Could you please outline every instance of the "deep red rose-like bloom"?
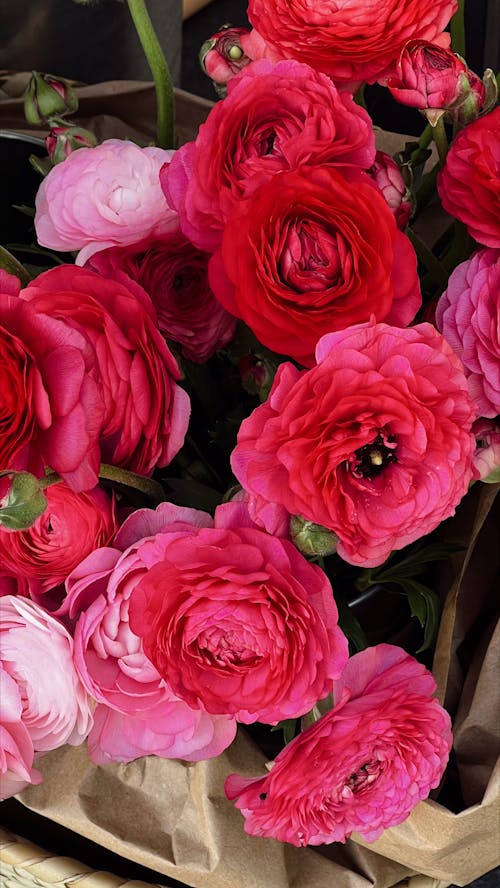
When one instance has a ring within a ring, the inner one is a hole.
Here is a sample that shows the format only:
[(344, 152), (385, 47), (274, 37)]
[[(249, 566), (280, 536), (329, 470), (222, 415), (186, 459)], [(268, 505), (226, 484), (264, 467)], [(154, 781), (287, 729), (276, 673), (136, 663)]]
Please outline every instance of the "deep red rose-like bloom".
[(253, 513), (262, 516), (265, 503), (277, 503), (289, 511), (333, 530), (339, 536), (338, 553), (350, 563), (371, 567), (383, 563), (393, 549), (400, 549), (433, 530), (444, 519), (453, 514), (472, 477), (473, 436), (470, 431), (474, 413), (462, 365), (444, 338), (428, 323), (405, 329), (367, 323), (323, 337), (317, 348), (317, 366), (302, 372), (290, 364), (280, 365), (267, 401), (242, 423), (231, 461), (234, 473), (253, 502)]
[(215, 254), (209, 266), (210, 282), (217, 297), (230, 312), (244, 320), (263, 344), (277, 353), (287, 355), (306, 365), (312, 365), (315, 346), (323, 334), (371, 319), (404, 325), (412, 321), (421, 303), (415, 252), (407, 237), (399, 230), (384, 198), (365, 173), (354, 171), (347, 178), (330, 166), (303, 166), (280, 174), (245, 201), (235, 206), (226, 226), (220, 252)]
[(452, 740), (449, 715), (432, 696), (436, 688), (435, 681), (427, 669), (399, 648), (382, 644), (357, 654), (350, 659), (340, 679), (334, 686), (335, 707), (292, 741), (277, 757), (269, 773), (261, 778), (243, 778), (233, 773), (225, 782), (226, 795), (244, 814), (246, 832), (252, 835), (270, 837), (299, 846), (345, 841), (355, 831), (367, 842), (375, 841), (385, 829), (403, 822), (418, 802), (426, 798), (439, 783), (447, 762)]
[(463, 363), (472, 399), (478, 416), (495, 418), (500, 412), (500, 250), (483, 249), (477, 251), (472, 257), (456, 267), (450, 276), (447, 289), (442, 295), (436, 308), (436, 324)]
[(463, 59), (446, 47), (420, 40), (409, 42), (404, 48), (393, 70), (384, 80), (394, 98), (403, 104), (421, 109), (452, 109), (463, 102), (465, 98), (473, 94), (479, 109), (485, 101), (485, 87), (477, 75), (468, 69)]
[(12, 532), (0, 528), (0, 571), (18, 579), (18, 591), (23, 591), (44, 607), (44, 594), (66, 580), (71, 571), (94, 549), (107, 544), (116, 530), (116, 524), (113, 502), (104, 490), (99, 488), (78, 494), (62, 482), (48, 488), (45, 492), (48, 504), (44, 513), (28, 529)]
[[(202, 707), (210, 713), (232, 715), (245, 724), (257, 721), (272, 723), (304, 714), (331, 691), (333, 678), (339, 675), (347, 659), (347, 642), (337, 623), (337, 612), (329, 582), (322, 570), (308, 562), (290, 542), (273, 537), (253, 527), (220, 527), (199, 529), (195, 536), (173, 540), (166, 550), (162, 561), (154, 565), (136, 586), (130, 602), (130, 625), (133, 632), (142, 637), (145, 653), (178, 697), (194, 708)], [(239, 505), (227, 504), (222, 513), (241, 510)]]
[(306, 0), (249, 0), (248, 18), (265, 42), (282, 56), (296, 58), (329, 75), (339, 84), (365, 81), (374, 83), (398, 57), (404, 45), (410, 40), (418, 39), (432, 41), (442, 33), (457, 8), (457, 0), (436, 0), (431, 5), (425, 0), (379, 0), (375, 3), (358, 0), (333, 3), (329, 0), (315, 0), (314, 4)]
[(478, 243), (495, 248), (500, 248), (500, 106), (467, 126), (455, 137), (447, 155), (444, 167), (438, 175), (437, 184), (439, 195), (444, 209), (467, 226), (469, 233)]
[(265, 60), (250, 65), (229, 83), (227, 98), (216, 104), (199, 130), (196, 140), (182, 147), (164, 167), (160, 177), (169, 205), (178, 210), (183, 231), (199, 248), (213, 251), (220, 242), (223, 226), (234, 204), (250, 194), (279, 171), (294, 168), (305, 162), (366, 169), (374, 162), (375, 150), (371, 121), (366, 112), (354, 103), (351, 96), (339, 94), (330, 80), (307, 66), (288, 60), (274, 64)]
[(69, 328), (46, 311), (30, 305), (16, 295), (0, 295), (0, 465), (2, 469), (28, 470), (41, 477), (47, 465), (60, 474), (76, 489), (90, 488), (96, 485), (99, 462), (99, 434), (103, 417), (103, 406), (93, 374), (95, 367), (95, 356), (85, 352), (85, 340), (79, 331)]
[[(65, 264), (36, 277), (20, 295), (38, 312), (43, 312), (62, 322), (69, 335), (79, 334), (82, 352), (94, 364), (94, 375), (104, 407), (104, 418), (98, 427), (102, 461), (122, 466), (142, 474), (148, 474), (157, 466), (168, 465), (183, 444), (189, 417), (189, 397), (176, 383), (180, 376), (178, 367), (158, 328), (154, 308), (146, 292), (130, 278), (125, 283), (108, 280), (93, 271)], [(74, 439), (68, 437), (66, 449), (70, 454), (75, 444)], [(77, 429), (74, 434), (78, 446), (81, 432)], [(54, 385), (61, 386), (60, 374)]]
[(208, 268), (209, 254), (198, 250), (179, 230), (159, 238), (150, 239), (130, 246), (110, 248), (93, 254), (86, 265), (106, 277), (125, 282), (124, 274), (141, 285), (150, 296), (157, 313), (159, 327), (164, 336), (180, 344), (184, 357), (200, 364), (207, 360), (220, 348), (227, 344), (233, 336), (236, 322), (235, 318), (225, 311), (213, 295), (208, 282)]

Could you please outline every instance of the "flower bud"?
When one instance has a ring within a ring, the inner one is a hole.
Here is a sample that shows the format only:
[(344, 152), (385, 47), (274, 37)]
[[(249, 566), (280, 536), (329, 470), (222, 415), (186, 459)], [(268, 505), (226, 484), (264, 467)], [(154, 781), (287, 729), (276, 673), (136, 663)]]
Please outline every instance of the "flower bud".
[(394, 98), (403, 104), (422, 110), (433, 127), (446, 111), (446, 120), (462, 122), (468, 122), (477, 116), (485, 101), (485, 88), (479, 77), (467, 68), (465, 61), (449, 49), (424, 41), (410, 41), (404, 48), (394, 70), (384, 81)]
[(67, 80), (36, 72), (32, 72), (32, 76), (28, 85), (24, 100), (24, 111), (26, 119), (30, 124), (38, 126), (51, 121), (51, 119), (74, 113), (78, 107), (78, 100), (74, 91)]
[(337, 548), (338, 538), (336, 534), (324, 527), (304, 518), (301, 515), (291, 516), (290, 525), (290, 531), (292, 540), (301, 553), (307, 556), (327, 556), (336, 552)]
[(221, 97), (225, 95), (227, 82), (251, 61), (242, 46), (242, 39), (251, 32), (245, 28), (233, 27), (227, 24), (203, 44), (200, 51), (199, 58), (202, 69), (210, 78), (213, 82), (217, 92)]
[(399, 167), (395, 161), (386, 152), (376, 151), (375, 161), (368, 173), (382, 193), (392, 213), (399, 228), (403, 230), (408, 223), (413, 211), (413, 201), (411, 192), (406, 185)]
[(258, 394), (262, 402), (266, 400), (272, 385), (276, 369), (271, 362), (255, 354), (249, 354), (240, 358), (239, 365), (240, 374), (243, 387), (249, 394)]
[(4, 476), (9, 475), (13, 476), (10, 488), (0, 502), (0, 525), (7, 530), (15, 531), (29, 528), (44, 512), (47, 506), (47, 500), (43, 493), (40, 481), (33, 475), (27, 472), (2, 472)]
[(47, 151), (52, 165), (55, 165), (63, 161), (74, 151), (80, 148), (87, 147), (95, 147), (97, 144), (97, 139), (94, 134), (84, 128), (68, 124), (69, 125), (52, 127), (50, 133), (46, 138), (45, 142)]
[(476, 448), (473, 457), (473, 462), (475, 473), (475, 480), (480, 480), (486, 483), (498, 483), (500, 479), (500, 422), (493, 420), (481, 418), (472, 423), (472, 431), (476, 440)]

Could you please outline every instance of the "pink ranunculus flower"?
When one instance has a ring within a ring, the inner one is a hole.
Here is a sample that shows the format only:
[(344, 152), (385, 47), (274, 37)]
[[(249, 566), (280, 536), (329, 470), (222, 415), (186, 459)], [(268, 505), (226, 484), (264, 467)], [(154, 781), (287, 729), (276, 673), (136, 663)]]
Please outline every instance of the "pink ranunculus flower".
[(146, 654), (180, 697), (192, 707), (202, 706), (213, 714), (229, 713), (244, 724), (259, 721), (270, 723), (303, 715), (330, 692), (333, 679), (339, 675), (347, 659), (347, 641), (337, 624), (338, 616), (329, 581), (321, 569), (309, 563), (291, 543), (256, 529), (248, 515), (243, 515), (241, 503), (229, 503), (216, 511), (214, 527), (200, 528), (195, 535), (170, 540), (162, 558), (138, 582), (131, 600), (130, 627), (142, 638)]
[(33, 767), (34, 751), (33, 743), (27, 729), (22, 720), (23, 704), (21, 689), (17, 682), (9, 673), (0, 661), (0, 680), (1, 696), (0, 719), (0, 802), (22, 791), (28, 784), (39, 784), (43, 778)]
[(177, 227), (177, 215), (166, 204), (159, 182), (159, 172), (163, 164), (171, 159), (173, 152), (154, 147), (142, 148), (128, 140), (109, 139), (92, 148), (82, 148), (71, 153), (66, 160), (53, 168), (41, 184), (36, 199), (35, 226), (39, 243), (43, 246), (60, 251), (80, 250), (76, 263), (82, 265), (95, 252), (110, 246), (134, 243), (152, 234), (163, 234)]
[(484, 249), (478, 251), (469, 259), (457, 266), (450, 276), (447, 289), (442, 295), (436, 308), (436, 325), (463, 363), (468, 382), (469, 391), (474, 403), (477, 416), (494, 418), (500, 411), (500, 250)]
[(356, 90), (356, 85), (362, 81), (373, 83), (389, 69), (407, 42), (416, 39), (438, 42), (457, 7), (457, 0), (437, 0), (430, 6), (427, 0), (377, 0), (376, 4), (362, 0), (333, 3), (329, 0), (317, 0), (313, 3), (300, 0), (249, 0), (248, 17), (257, 34), (252, 31), (254, 48), (247, 49), (252, 58), (259, 49), (258, 35), (263, 42), (259, 50), (268, 54), (272, 52), (281, 57), (298, 59), (331, 76), (335, 83)]
[(94, 549), (107, 544), (117, 529), (113, 499), (100, 487), (90, 491), (77, 493), (62, 482), (51, 486), (45, 492), (48, 504), (44, 513), (28, 529), (13, 532), (0, 528), (0, 571), (15, 578), (19, 589), (46, 608), (47, 592), (63, 583), (72, 570)]
[(268, 399), (242, 423), (231, 462), (236, 477), (253, 502), (249, 509), (264, 519), (266, 504), (272, 503), (334, 531), (339, 538), (337, 553), (349, 563), (370, 567), (382, 564), (393, 550), (401, 548), (433, 530), (443, 520), (453, 514), (472, 477), (473, 437), (470, 430), (475, 415), (461, 364), (446, 340), (428, 323), (405, 329), (374, 323), (362, 324), (322, 337), (316, 349), (316, 366), (303, 372), (287, 362), (279, 367)]
[(480, 244), (496, 249), (500, 249), (500, 105), (493, 110), (464, 127), (454, 139), (447, 154), (444, 166), (438, 174), (437, 187), (443, 208), (458, 220), (465, 224), (470, 235)]
[(40, 477), (48, 465), (76, 489), (87, 489), (96, 486), (100, 458), (99, 435), (103, 419), (103, 405), (94, 375), (96, 356), (87, 351), (84, 337), (78, 330), (70, 328), (51, 315), (50, 308), (45, 312), (30, 305), (16, 294), (19, 290), (14, 277), (9, 275), (10, 282), (5, 282), (10, 292), (0, 296), (0, 389), (2, 396), (0, 411), (0, 464), (3, 469), (27, 470)]
[(318, 164), (366, 169), (372, 164), (375, 156), (374, 136), (370, 118), (347, 94), (339, 94), (329, 78), (298, 62), (287, 60), (275, 64), (267, 60), (252, 63), (228, 83), (228, 97), (216, 104), (199, 130), (196, 141), (183, 146), (161, 173), (161, 181), (170, 205), (178, 210), (182, 230), (200, 249), (213, 251), (220, 242), (223, 228), (233, 206), (281, 171), (295, 168), (302, 163)]
[(35, 753), (55, 749), (65, 744), (78, 745), (85, 739), (92, 725), (92, 716), (90, 699), (74, 668), (73, 659), (73, 640), (65, 627), (34, 602), (21, 597), (3, 596), (0, 600), (0, 658), (3, 668), (19, 687), (23, 704), (21, 720), (31, 739)]
[(193, 761), (213, 757), (221, 753), (234, 739), (236, 728), (235, 719), (224, 714), (212, 716), (201, 707), (190, 707), (176, 695), (146, 656), (140, 639), (131, 629), (129, 619), (130, 599), (140, 579), (163, 557), (165, 551), (174, 539), (187, 537), (191, 543), (198, 527), (212, 526), (212, 517), (202, 512), (162, 503), (156, 511), (141, 509), (132, 513), (119, 530), (112, 546), (96, 550), (77, 567), (67, 581), (68, 595), (64, 606), (71, 620), (75, 619), (75, 663), (84, 685), (97, 702), (94, 726), (89, 737), (89, 751), (93, 762), (129, 761), (146, 754)]
[(399, 167), (392, 157), (384, 152), (377, 150), (374, 163), (368, 171), (368, 173), (382, 193), (388, 205), (392, 212), (398, 226), (402, 231), (406, 227), (412, 214), (413, 208), (411, 193), (405, 183)]
[(401, 649), (390, 645), (382, 644), (352, 656), (334, 688), (335, 706), (318, 721), (289, 743), (277, 757), (269, 773), (261, 778), (244, 778), (233, 773), (225, 782), (226, 795), (245, 816), (245, 831), (251, 835), (269, 837), (298, 846), (343, 842), (355, 831), (367, 842), (375, 841), (385, 829), (403, 822), (416, 805), (438, 786), (447, 762), (452, 740), (449, 715), (433, 697), (437, 685), (429, 671)]
[[(102, 461), (148, 475), (156, 468), (168, 465), (183, 445), (189, 419), (190, 405), (188, 394), (177, 384), (181, 373), (158, 328), (156, 314), (149, 296), (136, 282), (129, 278), (125, 282), (108, 280), (91, 270), (63, 264), (40, 275), (21, 292), (21, 301), (27, 302), (38, 312), (63, 322), (68, 335), (78, 336), (83, 355), (93, 366), (93, 379), (99, 390), (104, 416), (95, 417)], [(66, 450), (70, 455), (74, 447), (79, 448), (83, 430), (76, 429), (66, 442)], [(60, 411), (65, 408), (69, 395), (55, 408)], [(61, 387), (60, 374), (53, 385)], [(81, 414), (85, 405), (79, 404)]]
[(234, 334), (236, 319), (226, 311), (216, 299), (210, 288), (208, 280), (208, 263), (210, 255), (199, 250), (179, 230), (158, 238), (154, 238), (124, 247), (111, 248), (94, 254), (87, 263), (89, 267), (106, 277), (124, 282), (123, 275), (127, 275), (142, 286), (150, 296), (157, 313), (159, 328), (165, 337), (179, 344), (185, 357), (197, 363), (203, 363), (230, 341)]
[(463, 59), (447, 48), (422, 40), (408, 42), (403, 49), (393, 71), (383, 81), (395, 99), (403, 104), (423, 110), (447, 111), (457, 120), (460, 115), (460, 107), (466, 102), (469, 119), (478, 114), (485, 101), (485, 87), (479, 77), (469, 69)]

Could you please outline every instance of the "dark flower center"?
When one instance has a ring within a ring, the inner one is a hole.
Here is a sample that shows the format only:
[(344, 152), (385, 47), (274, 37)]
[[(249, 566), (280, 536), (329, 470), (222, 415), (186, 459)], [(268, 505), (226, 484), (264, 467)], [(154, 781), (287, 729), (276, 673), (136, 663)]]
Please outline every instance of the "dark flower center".
[(395, 450), (397, 446), (395, 436), (393, 435), (385, 436), (380, 432), (372, 443), (365, 445), (354, 452), (354, 458), (351, 462), (351, 470), (356, 477), (373, 478), (379, 475), (389, 463), (397, 461)]
[(365, 788), (375, 781), (382, 769), (381, 763), (379, 761), (371, 762), (367, 761), (361, 766), (357, 772), (353, 772), (345, 781), (345, 786), (354, 794)]

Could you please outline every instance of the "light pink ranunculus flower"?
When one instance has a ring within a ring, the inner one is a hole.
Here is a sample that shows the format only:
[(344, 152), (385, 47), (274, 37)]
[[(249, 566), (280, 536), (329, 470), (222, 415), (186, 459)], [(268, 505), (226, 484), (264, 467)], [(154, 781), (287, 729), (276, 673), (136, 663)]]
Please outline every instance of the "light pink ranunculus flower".
[(152, 234), (163, 234), (177, 227), (177, 215), (166, 203), (159, 182), (159, 172), (163, 164), (171, 159), (174, 152), (154, 147), (142, 148), (128, 140), (110, 139), (92, 148), (83, 148), (73, 152), (61, 163), (54, 167), (43, 181), (37, 193), (35, 223), (38, 241), (42, 246), (61, 251), (80, 250), (76, 263), (82, 265), (92, 254), (107, 247), (133, 243)]
[(129, 616), (130, 598), (138, 582), (164, 555), (165, 551), (174, 539), (187, 537), (191, 542), (198, 527), (212, 526), (212, 517), (202, 512), (162, 503), (156, 511), (145, 509), (135, 511), (122, 525), (111, 547), (97, 549), (77, 567), (67, 582), (68, 594), (65, 605), (71, 619), (77, 619), (75, 630), (75, 663), (84, 685), (97, 702), (94, 727), (89, 737), (89, 751), (93, 762), (129, 761), (146, 754), (189, 760), (203, 760), (220, 754), (234, 739), (236, 728), (235, 719), (226, 715), (212, 716), (200, 707), (191, 708), (175, 694), (146, 656), (140, 638), (130, 629)]
[(478, 416), (494, 418), (500, 411), (500, 250), (480, 249), (469, 259), (457, 266), (450, 276), (447, 290), (442, 294), (436, 309), (436, 325), (463, 363), (470, 393), (475, 405)]
[(6, 595), (0, 598), (0, 658), (3, 668), (19, 687), (23, 705), (21, 719), (33, 744), (35, 753), (49, 751), (65, 744), (78, 745), (85, 739), (92, 725), (91, 701), (73, 665), (73, 640), (65, 627), (34, 602), (24, 598)]
[(437, 685), (429, 671), (401, 649), (390, 645), (382, 644), (352, 656), (334, 688), (335, 706), (318, 721), (289, 743), (277, 757), (269, 773), (263, 777), (244, 778), (232, 773), (225, 782), (226, 795), (245, 816), (245, 831), (251, 835), (269, 837), (298, 846), (343, 842), (355, 831), (367, 842), (375, 841), (385, 829), (403, 822), (416, 805), (438, 786), (447, 762), (452, 740), (449, 715), (433, 697)]
[(41, 775), (33, 768), (34, 750), (33, 743), (27, 729), (22, 720), (23, 704), (20, 686), (4, 667), (0, 660), (0, 680), (1, 696), (0, 719), (0, 802), (23, 790), (27, 785), (40, 783), (42, 779)]

